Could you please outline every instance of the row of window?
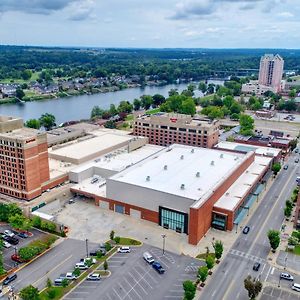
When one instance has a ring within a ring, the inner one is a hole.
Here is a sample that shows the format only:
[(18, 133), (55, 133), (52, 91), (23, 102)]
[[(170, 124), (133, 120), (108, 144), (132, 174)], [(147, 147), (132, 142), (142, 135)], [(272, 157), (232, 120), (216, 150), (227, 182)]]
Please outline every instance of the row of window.
[(25, 194), (23, 194), (19, 192), (10, 190), (2, 187), (0, 187), (0, 193), (6, 194), (14, 197), (20, 198), (24, 198), (26, 197)]
[(203, 130), (199, 130), (188, 128), (175, 127), (163, 125), (156, 125), (145, 123), (135, 123), (135, 126), (141, 126), (141, 128), (146, 127), (150, 127), (160, 129), (172, 130), (173, 131), (189, 132), (203, 134), (201, 133), (207, 134), (207, 130), (201, 131)]

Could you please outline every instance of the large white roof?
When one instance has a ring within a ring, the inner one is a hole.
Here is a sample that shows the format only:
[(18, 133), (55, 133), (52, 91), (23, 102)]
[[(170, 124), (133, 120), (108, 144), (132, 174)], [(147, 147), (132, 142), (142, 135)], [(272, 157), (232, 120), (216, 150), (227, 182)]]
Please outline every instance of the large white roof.
[(180, 145), (174, 144), (167, 149), (158, 153), (139, 163), (111, 177), (110, 180), (113, 180), (152, 189), (171, 194), (173, 194), (198, 201), (197, 205), (205, 201), (206, 197), (213, 192), (215, 187), (222, 182), (243, 162), (247, 155), (196, 147)]

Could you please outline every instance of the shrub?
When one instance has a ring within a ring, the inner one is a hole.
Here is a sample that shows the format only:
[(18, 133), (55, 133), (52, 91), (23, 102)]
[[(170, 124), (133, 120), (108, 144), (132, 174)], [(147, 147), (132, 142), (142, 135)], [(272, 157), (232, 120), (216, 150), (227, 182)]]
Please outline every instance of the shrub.
[(115, 231), (114, 233), (113, 229), (110, 233), (110, 240), (114, 240)]
[(68, 279), (64, 278), (61, 283), (62, 287), (64, 287), (64, 288), (68, 286), (69, 282), (68, 283)]
[(114, 237), (114, 242), (115, 240), (116, 244), (119, 244), (121, 239), (119, 236), (115, 236), (117, 237)]
[(105, 248), (107, 252), (111, 250), (112, 246), (109, 242), (106, 242), (105, 244)]
[(32, 223), (33, 227), (40, 228), (41, 228), (41, 218), (37, 216), (34, 216), (32, 219)]
[(56, 296), (56, 290), (51, 288), (51, 290), (50, 288), (47, 292), (47, 297), (50, 299), (54, 299)]
[(80, 276), (81, 272), (79, 268), (75, 268), (72, 274), (75, 276)]
[(47, 280), (46, 284), (48, 288), (51, 288), (52, 286), (52, 282), (50, 278), (47, 278)]

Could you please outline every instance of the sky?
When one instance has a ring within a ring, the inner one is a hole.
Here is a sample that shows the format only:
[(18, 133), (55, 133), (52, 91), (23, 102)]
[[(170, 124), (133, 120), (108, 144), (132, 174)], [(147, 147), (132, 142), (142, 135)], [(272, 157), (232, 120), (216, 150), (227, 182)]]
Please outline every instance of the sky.
[(116, 47), (161, 48), (299, 48), (300, 34), (300, 0), (0, 0), (0, 44), (56, 46)]

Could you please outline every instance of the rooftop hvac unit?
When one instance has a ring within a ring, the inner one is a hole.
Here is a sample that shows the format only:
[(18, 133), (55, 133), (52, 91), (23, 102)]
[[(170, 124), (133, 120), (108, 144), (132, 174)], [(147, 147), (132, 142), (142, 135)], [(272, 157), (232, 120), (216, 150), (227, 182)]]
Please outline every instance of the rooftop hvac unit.
[(181, 184), (181, 187), (180, 185), (181, 190), (184, 190), (185, 188), (185, 184)]
[(168, 169), (167, 165), (164, 165), (164, 170), (167, 170)]
[(196, 175), (196, 177), (200, 177), (200, 172), (197, 172)]
[(180, 159), (183, 160), (184, 159), (184, 155), (181, 155)]
[(194, 153), (195, 150), (193, 149), (191, 149), (191, 153)]
[(146, 179), (146, 181), (150, 181), (150, 176), (147, 176)]
[(229, 196), (229, 192), (228, 192), (224, 195)]
[(224, 154), (220, 154), (220, 158), (224, 158)]
[(238, 157), (236, 155), (234, 159), (236, 162), (238, 159)]
[(213, 160), (211, 162), (211, 166), (214, 166), (215, 164)]

